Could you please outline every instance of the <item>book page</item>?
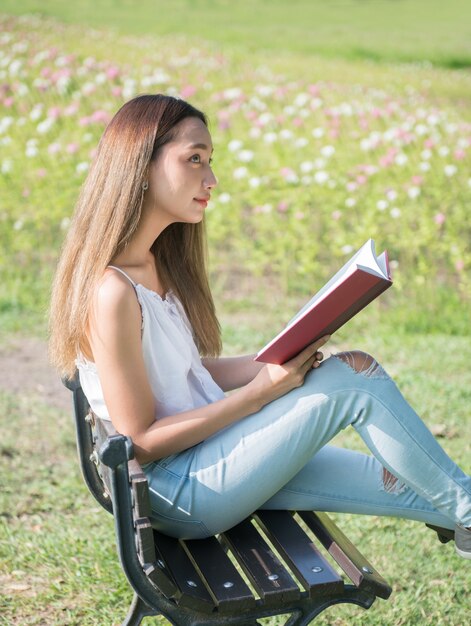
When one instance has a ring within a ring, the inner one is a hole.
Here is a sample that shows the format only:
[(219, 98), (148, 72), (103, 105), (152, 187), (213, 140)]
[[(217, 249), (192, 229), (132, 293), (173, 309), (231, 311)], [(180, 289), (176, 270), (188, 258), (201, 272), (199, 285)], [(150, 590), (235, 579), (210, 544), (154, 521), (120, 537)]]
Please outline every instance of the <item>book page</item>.
[(293, 324), (308, 310), (337, 284), (341, 281), (341, 279), (356, 268), (360, 263), (366, 267), (370, 267), (372, 263), (377, 267), (375, 251), (375, 245), (373, 240), (369, 239), (345, 264), (296, 314), (287, 324), (285, 328), (289, 328)]

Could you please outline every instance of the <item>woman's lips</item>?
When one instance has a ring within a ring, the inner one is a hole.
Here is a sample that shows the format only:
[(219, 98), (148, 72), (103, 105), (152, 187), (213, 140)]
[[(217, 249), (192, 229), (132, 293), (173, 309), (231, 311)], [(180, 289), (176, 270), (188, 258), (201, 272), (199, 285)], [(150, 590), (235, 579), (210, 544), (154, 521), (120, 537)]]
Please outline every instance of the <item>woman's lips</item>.
[(206, 207), (208, 203), (209, 199), (204, 199), (194, 198), (194, 200), (200, 204), (203, 208), (207, 208)]

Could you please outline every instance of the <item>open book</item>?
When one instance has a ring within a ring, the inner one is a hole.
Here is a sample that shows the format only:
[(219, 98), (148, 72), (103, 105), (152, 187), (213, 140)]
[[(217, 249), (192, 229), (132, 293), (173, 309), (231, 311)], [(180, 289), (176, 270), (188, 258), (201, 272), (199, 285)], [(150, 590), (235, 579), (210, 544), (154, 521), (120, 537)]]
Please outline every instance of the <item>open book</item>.
[(269, 363), (282, 364), (296, 355), (308, 345), (323, 336), (332, 334), (384, 291), (392, 285), (389, 268), (387, 252), (376, 255), (374, 241), (370, 238), (358, 251), (296, 315), (281, 332), (258, 353), (254, 360)]

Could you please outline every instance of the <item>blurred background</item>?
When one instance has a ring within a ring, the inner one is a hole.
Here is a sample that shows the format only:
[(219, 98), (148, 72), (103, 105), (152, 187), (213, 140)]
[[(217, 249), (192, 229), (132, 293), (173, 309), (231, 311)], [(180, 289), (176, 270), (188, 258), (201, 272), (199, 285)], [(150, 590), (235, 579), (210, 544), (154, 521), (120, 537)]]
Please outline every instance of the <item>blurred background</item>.
[[(115, 561), (110, 519), (92, 505), (77, 472), (68, 400), (46, 362), (46, 321), (51, 279), (77, 196), (105, 126), (123, 102), (138, 94), (161, 92), (186, 98), (208, 114), (215, 148), (213, 165), (220, 182), (207, 211), (211, 279), (227, 352), (255, 351), (276, 333), (296, 311), (370, 236), (379, 250), (388, 249), (395, 286), (335, 336), (334, 347), (348, 345), (372, 351), (382, 360), (448, 451), (470, 472), (471, 302), (471, 4), (466, 0), (260, 0), (139, 0), (75, 0), (2, 0), (0, 9), (0, 403), (2, 491), (0, 498), (0, 624), (117, 624), (125, 612), (128, 591)], [(396, 588), (394, 598), (365, 613), (337, 608), (323, 624), (465, 624), (471, 572), (414, 524), (351, 517), (343, 526)], [(347, 434), (338, 444), (362, 448), (355, 438)], [(92, 530), (89, 547), (81, 532), (84, 523)], [(59, 468), (64, 479), (55, 485), (53, 469)], [(100, 581), (98, 597), (91, 585)], [(68, 520), (58, 531), (58, 520)]]

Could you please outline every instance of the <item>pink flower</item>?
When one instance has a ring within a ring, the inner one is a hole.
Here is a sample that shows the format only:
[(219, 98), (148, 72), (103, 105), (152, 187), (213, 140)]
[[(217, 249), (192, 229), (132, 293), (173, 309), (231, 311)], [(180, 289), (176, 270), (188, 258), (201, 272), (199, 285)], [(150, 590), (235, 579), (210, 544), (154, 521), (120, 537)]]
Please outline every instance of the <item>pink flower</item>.
[(461, 149), (457, 149), (454, 153), (454, 155), (455, 159), (460, 160), (464, 159), (466, 155), (466, 153), (465, 151)]
[(71, 143), (67, 145), (66, 150), (69, 154), (73, 154), (77, 153), (80, 147), (79, 144), (75, 143)]
[(416, 186), (418, 186), (422, 185), (423, 181), (423, 177), (418, 175), (412, 177), (412, 184)]
[(14, 105), (14, 101), (13, 97), (8, 97), (3, 100), (3, 105), (7, 108), (9, 108)]
[(41, 168), (37, 170), (37, 174), (38, 178), (44, 178), (47, 174), (47, 170), (45, 168)]
[(122, 96), (122, 88), (116, 86), (112, 88), (111, 92), (114, 97), (119, 98)]
[(281, 201), (277, 206), (277, 211), (281, 213), (286, 213), (289, 207), (289, 204), (285, 201)]
[(111, 66), (105, 72), (108, 79), (112, 80), (118, 77), (120, 73), (119, 67), (115, 66)]
[(79, 107), (78, 103), (72, 103), (65, 108), (63, 113), (67, 116), (71, 116), (75, 115), (78, 111)]
[(337, 210), (332, 212), (332, 218), (336, 221), (338, 221), (342, 216), (342, 215), (341, 211)]
[(89, 126), (91, 122), (91, 118), (89, 116), (85, 116), (79, 119), (79, 125), (83, 127)]
[(455, 267), (458, 272), (459, 272), (463, 271), (464, 267), (464, 261), (462, 260), (457, 260), (455, 264)]
[(441, 225), (445, 222), (446, 218), (446, 216), (442, 213), (438, 213), (434, 216), (434, 220), (437, 225)]
[(186, 99), (192, 97), (196, 92), (196, 88), (192, 85), (187, 85), (183, 87), (182, 88), (180, 92), (182, 98)]
[(59, 107), (52, 107), (48, 110), (47, 117), (56, 120), (54, 119), (58, 119), (61, 113), (61, 111)]
[(97, 110), (92, 113), (92, 114), (90, 118), (92, 122), (97, 123), (102, 123), (106, 124), (108, 123), (110, 119), (110, 115), (107, 111), (101, 110)]

